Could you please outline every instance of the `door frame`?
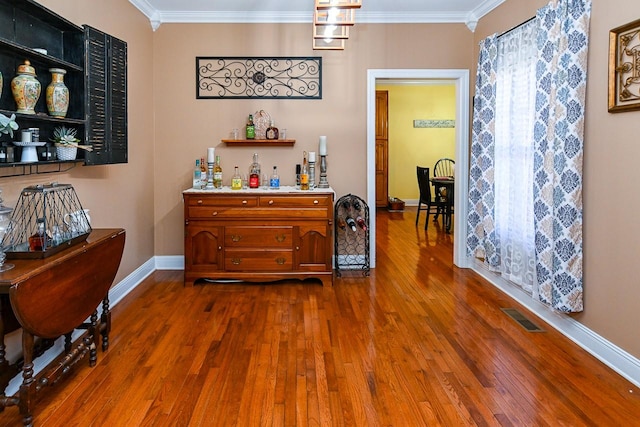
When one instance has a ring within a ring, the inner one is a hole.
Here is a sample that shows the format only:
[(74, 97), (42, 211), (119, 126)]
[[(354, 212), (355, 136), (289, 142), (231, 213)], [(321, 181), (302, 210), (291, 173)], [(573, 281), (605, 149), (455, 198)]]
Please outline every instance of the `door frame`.
[[(377, 79), (449, 80), (455, 82), (456, 92), (456, 123), (455, 174), (456, 178), (454, 203), (456, 211), (454, 218), (453, 261), (456, 266), (467, 269), (472, 265), (466, 255), (466, 238), (467, 232), (466, 221), (468, 209), (467, 203), (469, 159), (469, 115), (470, 107), (469, 70), (465, 69), (367, 69), (367, 203), (371, 206), (375, 206), (376, 195), (375, 190), (375, 95)], [(376, 266), (375, 233), (371, 233), (370, 246), (370, 262), (372, 269)], [(370, 210), (370, 228), (376, 231), (376, 208)]]

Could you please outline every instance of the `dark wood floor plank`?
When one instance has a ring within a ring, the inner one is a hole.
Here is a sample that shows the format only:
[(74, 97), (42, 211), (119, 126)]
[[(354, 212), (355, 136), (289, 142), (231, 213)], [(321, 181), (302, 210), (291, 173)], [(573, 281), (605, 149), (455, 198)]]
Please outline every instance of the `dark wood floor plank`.
[[(608, 426), (637, 424), (640, 411), (640, 390), (472, 272), (452, 266), (452, 236), (443, 232), (440, 224), (431, 222), (427, 231), (414, 225), (415, 209), (399, 213), (377, 212), (377, 266), (367, 278), (359, 271), (344, 271), (331, 288), (324, 288), (317, 282), (286, 281), (269, 284), (223, 284), (201, 283), (185, 289), (181, 271), (156, 271), (114, 308), (110, 350), (99, 353), (98, 364), (92, 369), (82, 363), (70, 376), (37, 398), (35, 426), (295, 426)], [(529, 333), (500, 310), (509, 307), (518, 308), (545, 332)], [(9, 407), (0, 414), (0, 426), (17, 426), (22, 422), (16, 407)]]

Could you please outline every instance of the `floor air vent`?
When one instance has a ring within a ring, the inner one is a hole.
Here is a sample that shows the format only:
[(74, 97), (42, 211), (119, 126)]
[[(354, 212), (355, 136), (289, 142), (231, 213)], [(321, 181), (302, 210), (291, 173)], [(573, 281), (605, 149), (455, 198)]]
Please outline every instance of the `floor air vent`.
[(544, 330), (540, 328), (535, 324), (525, 317), (518, 309), (512, 308), (502, 308), (501, 310), (509, 316), (529, 332), (543, 332)]

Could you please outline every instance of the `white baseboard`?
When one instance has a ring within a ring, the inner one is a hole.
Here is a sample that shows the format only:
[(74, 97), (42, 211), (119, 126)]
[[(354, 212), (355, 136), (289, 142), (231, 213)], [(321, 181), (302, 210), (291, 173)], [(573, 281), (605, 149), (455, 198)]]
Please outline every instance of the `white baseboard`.
[(604, 338), (569, 316), (552, 310), (547, 306), (534, 299), (520, 288), (487, 269), (480, 261), (471, 261), (472, 269), (488, 281), (524, 306), (533, 313), (542, 319), (569, 339), (635, 385), (640, 387), (640, 360)]

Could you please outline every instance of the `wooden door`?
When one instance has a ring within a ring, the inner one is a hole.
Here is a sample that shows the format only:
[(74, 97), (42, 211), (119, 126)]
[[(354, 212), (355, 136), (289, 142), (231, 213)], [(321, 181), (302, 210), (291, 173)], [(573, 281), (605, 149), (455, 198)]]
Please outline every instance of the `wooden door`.
[(376, 160), (376, 207), (386, 207), (388, 202), (388, 91), (376, 91), (376, 113), (375, 117), (376, 129), (376, 148), (375, 152)]

